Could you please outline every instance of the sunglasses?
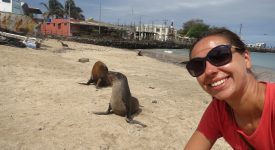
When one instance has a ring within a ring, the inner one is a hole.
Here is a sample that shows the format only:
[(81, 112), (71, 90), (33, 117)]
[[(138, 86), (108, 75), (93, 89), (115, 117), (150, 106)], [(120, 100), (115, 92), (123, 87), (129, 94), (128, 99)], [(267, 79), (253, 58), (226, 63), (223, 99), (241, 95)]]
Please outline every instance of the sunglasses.
[(210, 50), (206, 56), (206, 57), (203, 58), (199, 57), (191, 59), (187, 64), (186, 67), (191, 76), (196, 77), (197, 77), (204, 73), (206, 66), (206, 61), (210, 62), (213, 65), (217, 67), (225, 65), (232, 61), (232, 55), (231, 48), (240, 49), (240, 48), (230, 45), (219, 45)]

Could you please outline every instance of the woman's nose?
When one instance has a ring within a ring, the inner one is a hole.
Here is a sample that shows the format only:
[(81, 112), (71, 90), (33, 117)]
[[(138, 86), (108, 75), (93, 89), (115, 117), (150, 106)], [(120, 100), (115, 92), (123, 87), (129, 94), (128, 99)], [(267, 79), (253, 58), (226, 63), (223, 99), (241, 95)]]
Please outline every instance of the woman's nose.
[(206, 75), (212, 75), (217, 73), (218, 72), (218, 68), (207, 61), (206, 60), (205, 74)]

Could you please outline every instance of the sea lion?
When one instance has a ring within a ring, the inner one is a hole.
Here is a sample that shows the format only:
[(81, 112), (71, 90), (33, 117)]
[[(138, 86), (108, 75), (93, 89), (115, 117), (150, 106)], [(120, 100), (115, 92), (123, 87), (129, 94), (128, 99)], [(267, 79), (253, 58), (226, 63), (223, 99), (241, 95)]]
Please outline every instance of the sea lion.
[(68, 47), (68, 44), (66, 44), (60, 40), (59, 42), (62, 44), (62, 47)]
[(93, 112), (94, 114), (101, 115), (107, 115), (113, 113), (117, 115), (124, 116), (126, 116), (126, 121), (129, 123), (134, 124), (138, 124), (144, 127), (146, 127), (146, 125), (138, 121), (134, 120), (133, 121), (132, 115), (136, 113), (140, 112), (141, 109), (138, 107), (140, 106), (138, 100), (134, 97), (132, 97), (128, 83), (127, 77), (123, 74), (119, 72), (113, 72), (109, 74), (109, 77), (112, 83), (112, 94), (110, 100), (109, 106), (106, 112)]
[(137, 54), (139, 56), (143, 56), (141, 53), (142, 51), (143, 50), (139, 50)]
[(92, 83), (96, 84), (96, 88), (98, 89), (99, 87), (110, 86), (111, 84), (110, 79), (108, 77), (108, 73), (111, 71), (108, 71), (108, 69), (106, 65), (102, 62), (101, 61), (97, 61), (93, 66), (90, 79), (89, 79), (87, 83), (80, 83), (78, 84), (90, 85)]

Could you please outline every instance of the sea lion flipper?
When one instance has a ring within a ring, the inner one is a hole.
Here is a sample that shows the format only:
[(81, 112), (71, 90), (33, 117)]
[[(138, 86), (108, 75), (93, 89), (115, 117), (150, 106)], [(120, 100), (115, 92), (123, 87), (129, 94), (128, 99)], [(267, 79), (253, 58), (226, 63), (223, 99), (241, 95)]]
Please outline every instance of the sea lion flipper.
[(131, 120), (132, 119), (131, 114), (132, 116), (132, 109), (130, 100), (132, 99), (123, 99), (123, 101), (126, 107), (126, 118)]
[(143, 126), (141, 127), (146, 127), (148, 126), (136, 120), (134, 120), (131, 118), (132, 119), (126, 118), (127, 123), (132, 124), (137, 124)]
[(85, 85), (91, 85), (89, 84), (94, 83), (93, 79), (91, 77), (86, 83), (82, 82), (78, 82), (78, 84)]
[(101, 115), (107, 115), (112, 113), (111, 110), (111, 105), (109, 103), (109, 106), (106, 112), (93, 112), (94, 114)]
[(94, 114), (99, 115), (108, 115), (108, 113), (106, 112), (93, 112)]
[(77, 83), (83, 85), (89, 85), (87, 83), (79, 82)]
[(91, 77), (86, 84), (87, 85), (91, 85), (89, 84), (94, 83), (94, 80), (91, 78), (93, 77)]
[(99, 89), (99, 86), (102, 80), (103, 79), (99, 78), (96, 84), (96, 89)]

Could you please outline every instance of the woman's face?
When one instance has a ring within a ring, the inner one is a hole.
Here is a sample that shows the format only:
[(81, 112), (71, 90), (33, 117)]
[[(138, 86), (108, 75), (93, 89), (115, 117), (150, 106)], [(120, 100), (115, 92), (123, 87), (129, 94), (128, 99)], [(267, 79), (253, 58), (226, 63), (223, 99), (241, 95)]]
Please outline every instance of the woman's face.
[[(203, 89), (212, 96), (218, 99), (222, 100), (226, 100), (234, 98), (240, 96), (242, 91), (245, 87), (247, 80), (248, 71), (246, 70), (251, 68), (250, 56), (247, 50), (242, 54), (238, 53), (233, 47), (231, 48), (232, 54), (232, 61), (222, 66), (217, 67), (206, 61), (206, 66), (205, 70), (203, 74), (197, 77), (197, 80)], [(210, 50), (215, 47), (221, 45), (226, 45), (230, 44), (226, 38), (219, 36), (210, 36), (202, 39), (195, 45), (191, 53), (191, 59), (195, 57), (205, 57)]]

